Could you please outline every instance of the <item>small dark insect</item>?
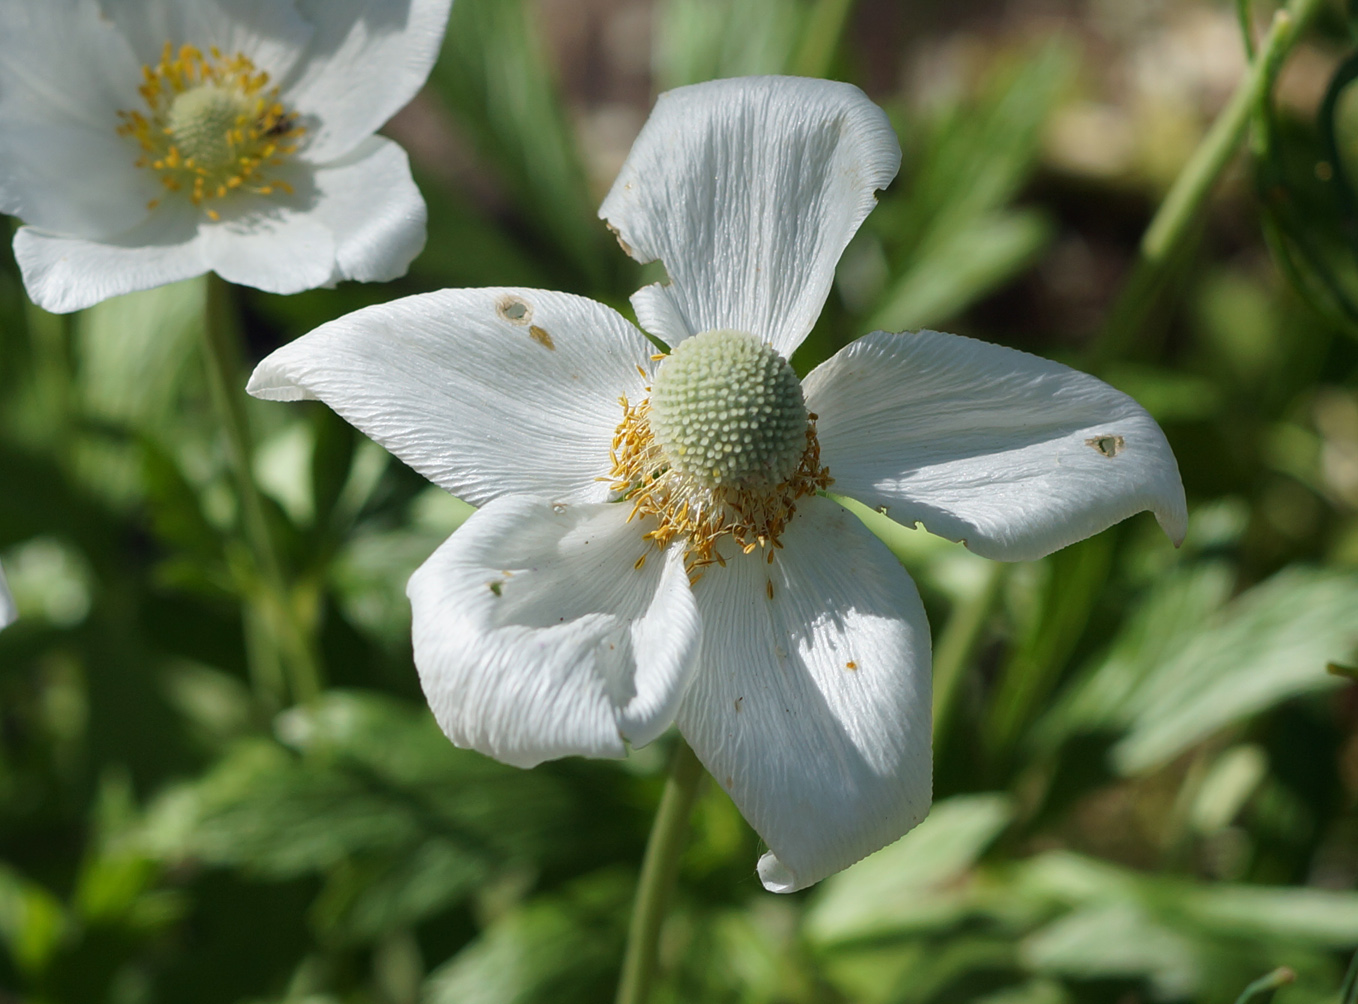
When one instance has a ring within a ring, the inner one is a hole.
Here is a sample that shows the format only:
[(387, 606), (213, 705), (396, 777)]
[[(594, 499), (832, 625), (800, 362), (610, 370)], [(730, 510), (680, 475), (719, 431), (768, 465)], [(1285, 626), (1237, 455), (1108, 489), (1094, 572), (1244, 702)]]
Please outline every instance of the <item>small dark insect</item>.
[(274, 138), (284, 136), (291, 133), (297, 126), (297, 113), (288, 113), (278, 117), (264, 132), (264, 136)]

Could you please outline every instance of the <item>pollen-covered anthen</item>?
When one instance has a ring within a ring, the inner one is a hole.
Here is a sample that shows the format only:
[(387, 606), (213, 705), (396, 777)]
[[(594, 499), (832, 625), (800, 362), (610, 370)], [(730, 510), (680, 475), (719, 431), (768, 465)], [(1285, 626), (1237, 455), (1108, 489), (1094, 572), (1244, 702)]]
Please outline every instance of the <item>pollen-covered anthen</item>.
[[(176, 49), (167, 41), (159, 64), (142, 68), (144, 81), (139, 89), (148, 110), (120, 111), (119, 133), (135, 139), (143, 153), (136, 163), (156, 172), (168, 192), (183, 192), (213, 220), (220, 214), (208, 204), (238, 190), (267, 195), (278, 189), (290, 191), (288, 183), (265, 173), (296, 151), (296, 142), (305, 131), (279, 101), (278, 87), (269, 88), (269, 76), (242, 54), (227, 57), (214, 48), (205, 54), (190, 44)], [(160, 200), (153, 200), (148, 208), (154, 209)]]
[(663, 549), (678, 537), (686, 538), (689, 573), (696, 579), (702, 565), (726, 561), (718, 546), (727, 536), (746, 554), (761, 546), (779, 547), (779, 536), (795, 512), (795, 500), (829, 486), (832, 479), (820, 463), (813, 415), (806, 411), (800, 382), (789, 363), (772, 348), (745, 332), (717, 329), (688, 338), (662, 361), (648, 399), (635, 407), (623, 398), (624, 417), (613, 439), (611, 486), (633, 505), (633, 517), (654, 517), (657, 523), (645, 536)]

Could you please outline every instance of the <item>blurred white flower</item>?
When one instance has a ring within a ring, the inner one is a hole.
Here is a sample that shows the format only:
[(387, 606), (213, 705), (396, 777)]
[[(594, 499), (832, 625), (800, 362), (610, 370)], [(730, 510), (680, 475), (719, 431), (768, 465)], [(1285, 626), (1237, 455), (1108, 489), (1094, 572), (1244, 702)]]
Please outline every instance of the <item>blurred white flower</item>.
[(925, 816), (931, 795), (929, 627), (913, 582), (888, 550), (850, 513), (819, 493), (827, 486), (1001, 560), (1033, 559), (1149, 508), (1176, 541), (1184, 534), (1185, 500), (1174, 458), (1158, 426), (1135, 402), (1092, 377), (1024, 353), (950, 335), (870, 333), (798, 381), (786, 360), (810, 331), (828, 294), (839, 255), (899, 166), (900, 150), (884, 114), (848, 84), (789, 78), (748, 78), (697, 85), (663, 94), (600, 211), (633, 258), (663, 261), (671, 282), (642, 289), (632, 299), (642, 326), (674, 348), (664, 357), (618, 312), (580, 296), (526, 289), (448, 290), (369, 308), (329, 324), (272, 354), (252, 375), (250, 393), (275, 400), (320, 399), (436, 483), (480, 508), (410, 580), (415, 658), (430, 706), (452, 741), (522, 766), (565, 755), (619, 756), (675, 724), (771, 849), (758, 864), (763, 883), (775, 892), (801, 889), (895, 839)]
[(0, 630), (17, 620), (17, 610), (3, 571), (3, 567), (0, 567)]
[(424, 244), (426, 211), (401, 148), (373, 133), (423, 85), (439, 49), (451, 0), (6, 0), (0, 7), (0, 210), (24, 220), (13, 245), (30, 296), (45, 309), (66, 313), (114, 296), (214, 271), (229, 281), (279, 293), (291, 293), (348, 279), (379, 281), (401, 276)]

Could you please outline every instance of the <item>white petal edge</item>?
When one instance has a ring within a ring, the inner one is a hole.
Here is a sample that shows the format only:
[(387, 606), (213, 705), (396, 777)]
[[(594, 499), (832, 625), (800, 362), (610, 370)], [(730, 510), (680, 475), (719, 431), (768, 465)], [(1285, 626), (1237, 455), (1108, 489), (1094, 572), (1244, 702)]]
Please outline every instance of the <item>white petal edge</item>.
[(118, 110), (140, 107), (141, 67), (123, 37), (102, 17), (96, 0), (8, 0), (0, 6), (0, 210), (48, 231), (89, 238), (126, 231), (145, 219), (147, 202), (160, 193), (152, 174), (134, 166), (139, 153), (136, 143), (117, 134)]
[(405, 151), (389, 140), (373, 135), (341, 161), (320, 166), (315, 173), (317, 200), (313, 210), (314, 218), (331, 232), (335, 245), (332, 280), (387, 281), (404, 275), (425, 244), (427, 216), (426, 204), (414, 182)]
[(221, 221), (200, 220), (199, 242), (207, 267), (229, 282), (285, 296), (334, 283), (337, 249), (335, 236), (322, 220), (316, 209), (328, 199), (305, 164), (292, 164), (285, 170), (295, 190), (291, 196), (278, 191), (268, 196), (237, 195), (221, 202)]
[(89, 307), (109, 297), (147, 289), (203, 274), (209, 269), (197, 231), (197, 211), (188, 206), (178, 207), (167, 205), (151, 215), (144, 224), (121, 236), (99, 241), (51, 234), (33, 227), (21, 227), (14, 236), (14, 252), (30, 297), (42, 308), (53, 313), (66, 313)]
[(10, 591), (4, 574), (3, 567), (0, 567), (0, 630), (17, 620), (17, 609)]
[(710, 329), (731, 328), (755, 334), (788, 357), (811, 330), (827, 297), (841, 253), (900, 166), (900, 147), (885, 114), (852, 84), (792, 77), (754, 77), (714, 81), (675, 89), (660, 96), (600, 210), (629, 254), (641, 262), (661, 260), (671, 284), (645, 287), (632, 297), (641, 325), (672, 345), (686, 337)]
[(669, 726), (690, 678), (700, 638), (699, 621), (679, 549), (658, 554), (624, 504), (563, 505), (525, 495), (500, 498), (477, 512), (412, 576), (407, 590), (412, 603), (414, 656), (426, 697), (441, 727), (453, 742), (523, 768), (566, 755), (619, 757), (625, 754), (624, 740), (642, 746)]
[(437, 58), (450, 11), (451, 0), (297, 0), (300, 11), (317, 29), (303, 59), (283, 90), (285, 99), (314, 122), (306, 143), (308, 157), (319, 162), (344, 156), (409, 102), (422, 87)]
[(809, 374), (803, 386), (809, 411), (817, 413), (821, 458), (835, 480), (833, 490), (885, 511), (900, 523), (921, 523), (932, 533), (963, 542), (978, 555), (1001, 560), (1031, 560), (1090, 536), (1138, 512), (1149, 509), (1176, 545), (1182, 541), (1187, 521), (1185, 496), (1176, 461), (1160, 427), (1133, 399), (1091, 376), (1030, 354), (960, 336), (924, 331), (912, 335), (874, 332), (846, 347)]
[(809, 886), (898, 838), (927, 815), (932, 789), (930, 640), (927, 620), (914, 583), (888, 550), (849, 513), (827, 499), (802, 499), (771, 565), (760, 551), (711, 569), (693, 587), (704, 628), (698, 668), (677, 718), (679, 730), (769, 848), (757, 866), (762, 883), (772, 892), (791, 892)]
[(636, 368), (650, 366), (651, 345), (624, 317), (600, 303), (571, 294), (516, 288), (443, 290), (366, 308), (329, 323), (271, 354), (257, 366), (247, 388), (252, 395), (271, 400), (319, 399), (427, 478), (476, 506), (506, 494), (534, 494), (559, 502), (598, 502), (606, 500), (611, 440), (622, 417), (619, 395), (640, 402), (649, 381)]
[(271, 84), (278, 85), (291, 73), (313, 37), (313, 27), (299, 15), (293, 0), (99, 0), (107, 15), (129, 42), (140, 63), (154, 67), (160, 60), (166, 41), (175, 50), (188, 43), (206, 54), (214, 46), (225, 55), (245, 54), (259, 70), (269, 73)]

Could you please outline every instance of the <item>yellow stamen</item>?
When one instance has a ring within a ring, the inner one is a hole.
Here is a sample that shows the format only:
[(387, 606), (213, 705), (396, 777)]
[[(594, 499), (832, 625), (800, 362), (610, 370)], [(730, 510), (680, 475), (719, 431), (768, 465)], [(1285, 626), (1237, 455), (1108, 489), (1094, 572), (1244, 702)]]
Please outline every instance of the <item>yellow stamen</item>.
[(653, 518), (656, 526), (643, 535), (662, 551), (678, 538), (686, 541), (686, 563), (691, 583), (696, 583), (706, 565), (726, 565), (726, 559), (716, 548), (727, 537), (746, 555), (761, 547), (768, 548), (768, 562), (772, 562), (775, 549), (782, 548), (779, 538), (796, 511), (796, 500), (829, 487), (834, 482), (827, 468), (821, 466), (814, 414), (807, 417), (806, 446), (795, 472), (787, 479), (770, 487), (749, 485), (705, 487), (673, 469), (649, 429), (650, 399), (633, 407), (624, 396), (621, 401), (624, 416), (615, 433), (610, 476), (606, 479), (620, 500), (631, 503), (630, 517)]
[[(220, 201), (238, 190), (266, 196), (277, 190), (292, 194), (294, 189), (283, 180), (265, 175), (298, 149), (296, 142), (305, 132), (294, 115), (278, 100), (279, 88), (269, 88), (270, 77), (243, 54), (225, 56), (214, 46), (207, 55), (193, 45), (174, 46), (166, 41), (158, 65), (142, 67), (143, 84), (138, 89), (146, 103), (146, 111), (120, 110), (117, 132), (136, 141), (142, 152), (136, 163), (156, 173), (167, 191), (181, 191), (213, 221), (221, 218), (218, 209), (203, 203)], [(147, 208), (154, 208), (161, 200), (154, 200)]]

